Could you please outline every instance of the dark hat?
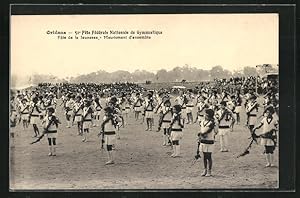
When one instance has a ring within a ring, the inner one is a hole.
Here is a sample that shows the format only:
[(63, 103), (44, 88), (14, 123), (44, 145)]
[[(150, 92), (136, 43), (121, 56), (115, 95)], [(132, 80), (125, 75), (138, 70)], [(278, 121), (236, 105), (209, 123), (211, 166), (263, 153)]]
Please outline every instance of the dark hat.
[(176, 112), (181, 112), (181, 105), (174, 105), (174, 109), (175, 107)]
[(211, 109), (206, 109), (205, 112), (207, 114), (209, 118), (213, 118), (214, 115), (214, 111)]
[(113, 112), (113, 108), (108, 106), (108, 107), (105, 108), (104, 111), (110, 114), (114, 113)]
[(167, 98), (164, 100), (164, 104), (169, 103), (171, 103), (169, 98)]
[(91, 101), (89, 100), (85, 100), (84, 103), (88, 106), (92, 105), (91, 104)]
[(38, 97), (35, 97), (31, 100), (35, 103), (39, 102), (38, 101)]
[(266, 111), (264, 112), (269, 111), (272, 115), (275, 111), (273, 106), (268, 106), (265, 110)]
[(226, 106), (227, 102), (226, 104), (226, 101), (222, 101), (221, 100), (220, 105)]
[(52, 113), (56, 112), (55, 111), (55, 109), (53, 107), (49, 107), (47, 110)]
[(254, 99), (254, 101), (257, 97), (253, 94), (251, 94), (249, 98), (250, 99)]
[(110, 99), (110, 103), (111, 103), (115, 104), (117, 102), (117, 98), (114, 96)]

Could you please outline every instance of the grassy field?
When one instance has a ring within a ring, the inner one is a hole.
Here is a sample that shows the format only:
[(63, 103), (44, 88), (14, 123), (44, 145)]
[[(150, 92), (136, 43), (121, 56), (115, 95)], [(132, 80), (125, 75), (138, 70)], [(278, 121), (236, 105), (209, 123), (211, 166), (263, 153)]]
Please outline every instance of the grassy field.
[[(31, 145), (33, 131), (32, 126), (25, 130), (19, 125), (11, 130), (17, 135), (11, 142), (10, 155), (10, 188), (14, 190), (34, 189), (43, 190), (57, 189), (62, 190), (91, 189), (97, 190), (110, 189), (209, 189), (264, 188), (278, 188), (278, 148), (275, 152), (275, 167), (265, 168), (265, 159), (263, 154), (263, 147), (259, 145), (253, 145), (249, 155), (239, 158), (235, 157), (242, 152), (249, 142), (249, 130), (242, 125), (245, 121), (245, 114), (242, 112), (241, 125), (235, 125), (234, 131), (230, 133), (230, 152), (226, 153), (219, 152), (220, 147), (217, 135), (213, 157), (212, 177), (201, 177), (202, 167), (202, 160), (191, 165), (193, 158), (196, 153), (196, 139), (199, 128), (197, 124), (187, 125), (184, 130), (184, 136), (181, 142), (181, 158), (170, 158), (171, 148), (162, 146), (162, 132), (145, 131), (146, 126), (139, 121), (135, 121), (131, 112), (126, 128), (121, 128), (121, 139), (117, 141), (115, 165), (104, 166), (107, 159), (105, 151), (100, 149), (100, 140), (97, 136), (100, 127), (95, 127), (90, 131), (88, 142), (81, 142), (82, 137), (77, 135), (76, 126), (66, 129), (66, 122), (62, 110), (59, 106), (56, 113), (62, 122), (59, 129), (57, 157), (48, 157), (48, 147), (46, 137), (41, 142)], [(157, 126), (157, 117), (155, 117), (155, 125)]]

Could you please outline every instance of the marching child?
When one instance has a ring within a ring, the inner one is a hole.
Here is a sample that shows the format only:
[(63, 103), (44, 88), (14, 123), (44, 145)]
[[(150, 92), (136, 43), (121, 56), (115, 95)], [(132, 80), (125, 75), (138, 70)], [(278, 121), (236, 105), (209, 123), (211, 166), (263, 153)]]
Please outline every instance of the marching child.
[(15, 127), (17, 122), (17, 116), (16, 107), (14, 99), (14, 97), (12, 97), (10, 101), (10, 127)]
[(100, 103), (100, 99), (97, 97), (96, 97), (93, 102), (94, 110), (94, 117), (96, 124), (96, 126), (99, 126), (100, 120), (101, 111), (102, 107)]
[[(261, 139), (260, 144), (265, 147), (265, 151), (264, 152), (266, 157), (266, 161), (267, 161), (266, 167), (269, 167), (274, 166), (273, 163), (274, 156), (273, 155), (276, 145), (276, 136), (277, 138), (276, 132), (278, 128), (278, 119), (277, 119), (273, 116), (275, 111), (273, 107), (271, 106), (265, 110), (265, 115), (266, 115), (261, 121), (259, 125), (254, 128), (253, 129), (253, 133), (255, 134), (255, 131), (263, 126), (263, 128), (262, 132), (258, 137), (260, 137)], [(257, 137), (257, 135), (254, 136), (256, 136)]]
[(210, 106), (209, 104), (209, 109), (211, 109), (215, 112), (217, 112), (219, 109), (218, 100), (217, 99), (214, 99), (210, 100), (211, 102)]
[(157, 105), (156, 105), (154, 113), (157, 114), (157, 112), (159, 116), (158, 121), (158, 128), (156, 132), (159, 132), (161, 128), (162, 120), (162, 114), (163, 116), (162, 110), (164, 107), (163, 103), (165, 102), (166, 98), (167, 97), (163, 97), (163, 93), (160, 92), (157, 96)]
[(152, 94), (149, 93), (148, 96), (148, 98), (146, 98), (145, 103), (145, 115), (147, 126), (146, 131), (150, 130), (151, 132), (152, 130), (152, 128), (154, 124), (153, 122), (154, 114), (154, 101), (152, 97)]
[(87, 140), (87, 136), (92, 125), (92, 117), (93, 111), (91, 105), (91, 101), (89, 100), (84, 100), (84, 104), (82, 121), (82, 126), (84, 138), (83, 137), (82, 142), (86, 142)]
[(242, 107), (242, 99), (239, 92), (238, 90), (234, 98), (234, 102), (233, 100), (235, 106), (235, 110), (234, 112), (236, 115), (236, 124), (239, 125), (240, 121), (240, 114)]
[(136, 121), (139, 119), (139, 114), (141, 113), (143, 106), (142, 108), (142, 103), (143, 101), (140, 95), (140, 93), (137, 93), (136, 96), (134, 104), (135, 117)]
[(180, 96), (178, 98), (178, 104), (181, 105), (181, 114), (183, 121), (183, 125), (185, 122), (185, 121), (187, 118), (186, 108), (187, 100), (186, 93), (185, 95), (183, 91), (180, 91)]
[(194, 97), (192, 93), (192, 90), (189, 90), (187, 97), (186, 95), (187, 99), (186, 109), (187, 119), (187, 124), (192, 124), (193, 122), (193, 114), (194, 102), (193, 104)]
[(83, 104), (81, 100), (82, 99), (81, 96), (77, 96), (76, 99), (76, 101), (74, 105), (74, 115), (73, 122), (77, 122), (78, 134), (78, 135), (82, 135), (83, 134), (82, 129), (82, 118), (83, 108)]
[(214, 116), (214, 111), (211, 109), (206, 109), (205, 112), (204, 121), (203, 119), (200, 123), (200, 133), (198, 133), (199, 141), (200, 141), (199, 150), (201, 152), (203, 152), (203, 156), (204, 170), (202, 174), (200, 175), (203, 176), (209, 177), (211, 176), (212, 164), (212, 153), (214, 149), (214, 138), (215, 134), (214, 131), (215, 127)]
[(231, 124), (234, 122), (233, 113), (227, 108), (226, 107), (226, 102), (224, 101), (223, 100), (220, 104), (220, 109), (217, 111), (216, 116), (217, 120), (218, 118), (218, 134), (220, 138), (221, 153), (222, 152), (228, 152), (228, 136)]
[[(113, 114), (116, 125), (116, 135), (117, 139), (120, 139), (120, 128), (121, 126), (124, 122), (124, 120), (121, 109), (119, 105), (120, 104), (115, 104), (113, 105), (112, 106), (113, 110)], [(115, 145), (113, 145), (113, 150), (115, 147)]]
[(108, 160), (106, 163), (106, 165), (114, 164), (114, 155), (113, 146), (116, 142), (116, 123), (113, 114), (113, 108), (108, 106), (104, 109), (105, 113), (105, 115), (103, 119), (104, 120), (101, 125), (101, 130), (100, 134), (102, 133), (103, 136), (102, 137), (106, 145)]
[(21, 101), (21, 103), (19, 109), (20, 107), (20, 112), (21, 118), (23, 125), (23, 130), (25, 130), (25, 128), (28, 128), (29, 120), (29, 107), (30, 107), (28, 102), (27, 99), (23, 98)]
[(169, 99), (168, 99), (164, 101), (164, 105), (161, 111), (162, 116), (159, 124), (163, 130), (164, 130), (163, 135), (163, 146), (167, 146), (165, 145), (170, 144), (169, 135), (169, 129), (172, 117), (172, 112), (171, 103)]
[(201, 122), (204, 118), (204, 113), (206, 108), (209, 108), (208, 104), (205, 102), (206, 98), (205, 96), (201, 96), (201, 95), (196, 99), (198, 100), (197, 103), (197, 115), (196, 119), (194, 123), (196, 123), (198, 120), (199, 125)]
[(123, 129), (127, 123), (128, 115), (130, 112), (130, 94), (124, 95), (126, 94), (124, 94), (121, 99), (122, 113), (123, 121), (122, 119), (122, 123)]
[(44, 127), (44, 133), (46, 134), (48, 141), (49, 148), (49, 152), (48, 156), (56, 156), (56, 141), (58, 133), (57, 132), (58, 128), (58, 124), (60, 124), (60, 122), (58, 118), (54, 115), (55, 111), (53, 107), (51, 107), (47, 109), (47, 115), (44, 119), (42, 123)]
[[(235, 97), (233, 94), (227, 102), (227, 108), (233, 113), (233, 117), (234, 119), (235, 112), (235, 108), (236, 108), (234, 103)], [(230, 127), (231, 133), (233, 130), (234, 124), (236, 119), (235, 119), (233, 120), (232, 121)]]
[(95, 110), (94, 106), (93, 108), (93, 103), (95, 99), (93, 95), (94, 94), (87, 94), (86, 98), (84, 99), (88, 100), (93, 111), (93, 113), (91, 117), (91, 119), (92, 127), (96, 127), (95, 118), (94, 114)]
[(251, 96), (250, 94), (249, 101), (248, 101), (246, 106), (246, 110), (247, 122), (246, 123), (250, 130), (251, 136), (252, 134), (252, 130), (254, 127), (257, 121), (258, 105), (257, 100), (256, 102), (256, 97), (253, 93)]
[(42, 121), (43, 120), (45, 115), (46, 115), (46, 111), (47, 111), (44, 104), (44, 100), (42, 95), (37, 98), (39, 98), (38, 105), (40, 109), (41, 113), (40, 114), (40, 120)]
[(173, 155), (172, 153), (171, 157), (179, 157), (180, 155), (180, 146), (179, 141), (182, 139), (183, 135), (183, 130), (184, 126), (183, 124), (183, 120), (181, 116), (181, 106), (179, 105), (174, 105), (173, 110), (172, 108), (173, 114), (173, 116), (170, 124), (171, 132), (170, 138), (172, 142), (173, 148)]
[(39, 130), (37, 126), (38, 123), (40, 123), (40, 114), (42, 113), (38, 104), (38, 97), (34, 97), (32, 100), (31, 107), (30, 105), (31, 110), (30, 115), (30, 122), (33, 126), (34, 132), (35, 133), (34, 137), (37, 137), (39, 134)]
[(74, 99), (74, 95), (67, 95), (67, 101), (65, 103), (65, 107), (64, 105), (65, 112), (67, 123), (67, 128), (70, 128), (71, 126), (71, 118), (73, 114), (74, 110), (74, 106), (75, 102)]
[(15, 134), (13, 129), (16, 125), (17, 121), (17, 115), (15, 106), (14, 101), (14, 97), (12, 97), (10, 103), (10, 128), (11, 126), (10, 131), (10, 136), (11, 146), (14, 147), (14, 136), (15, 138), (14, 134)]

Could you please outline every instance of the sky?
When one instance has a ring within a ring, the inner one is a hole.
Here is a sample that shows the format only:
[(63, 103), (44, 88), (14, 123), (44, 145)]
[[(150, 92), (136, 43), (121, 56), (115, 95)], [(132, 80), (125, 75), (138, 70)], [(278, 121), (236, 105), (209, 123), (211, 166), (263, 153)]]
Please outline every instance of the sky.
[[(110, 72), (121, 70), (132, 72), (138, 69), (155, 72), (161, 69), (171, 70), (175, 67), (187, 65), (201, 69), (210, 69), (214, 66), (219, 65), (231, 71), (238, 70), (245, 66), (254, 66), (260, 64), (279, 64), (279, 27), (277, 14), (188, 14), (146, 15), (141, 15), (42, 15), (11, 15), (11, 74), (20, 77), (35, 74), (51, 74), (61, 78), (75, 76), (103, 70)], [(57, 35), (47, 34), (47, 31), (56, 31), (72, 32), (73, 39), (76, 31), (91, 30), (144, 31), (162, 31), (161, 35), (154, 36), (150, 39), (124, 40), (81, 40), (69, 39), (61, 40), (57, 39)]]

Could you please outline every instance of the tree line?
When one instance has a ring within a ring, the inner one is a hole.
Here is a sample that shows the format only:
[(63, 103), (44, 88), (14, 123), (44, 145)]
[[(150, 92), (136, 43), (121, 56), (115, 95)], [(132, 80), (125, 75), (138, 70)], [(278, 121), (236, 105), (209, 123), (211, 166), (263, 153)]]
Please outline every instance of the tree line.
[(191, 67), (186, 65), (182, 67), (176, 67), (169, 71), (165, 69), (161, 69), (156, 72), (151, 72), (144, 70), (137, 70), (131, 73), (130, 72), (121, 70), (109, 73), (103, 70), (84, 75), (82, 75), (68, 79), (67, 80), (74, 83), (83, 82), (105, 83), (120, 82), (144, 82), (148, 81), (155, 82), (171, 82), (194, 81), (207, 81), (212, 80), (216, 78), (226, 78), (242, 76), (247, 76), (256, 75), (256, 67), (245, 67), (240, 71), (231, 72), (225, 69), (221, 66), (216, 66), (209, 70), (198, 69), (195, 67)]
[(169, 71), (165, 69), (161, 69), (156, 72), (151, 72), (144, 70), (138, 70), (131, 72), (120, 70), (113, 72), (108, 72), (101, 70), (87, 74), (83, 74), (75, 77), (70, 77), (61, 79), (56, 77), (52, 75), (44, 75), (36, 74), (31, 76), (30, 80), (33, 84), (37, 84), (43, 82), (62, 83), (60, 82), (81, 83), (102, 83), (125, 82), (130, 82), (145, 83), (146, 81), (151, 82), (181, 82), (185, 81), (189, 82), (210, 81), (217, 78), (223, 78), (255, 76), (266, 69), (265, 67), (254, 67), (246, 66), (236, 71), (232, 72), (226, 69), (221, 66), (215, 66), (208, 70), (200, 69), (187, 65), (180, 67), (176, 67)]

